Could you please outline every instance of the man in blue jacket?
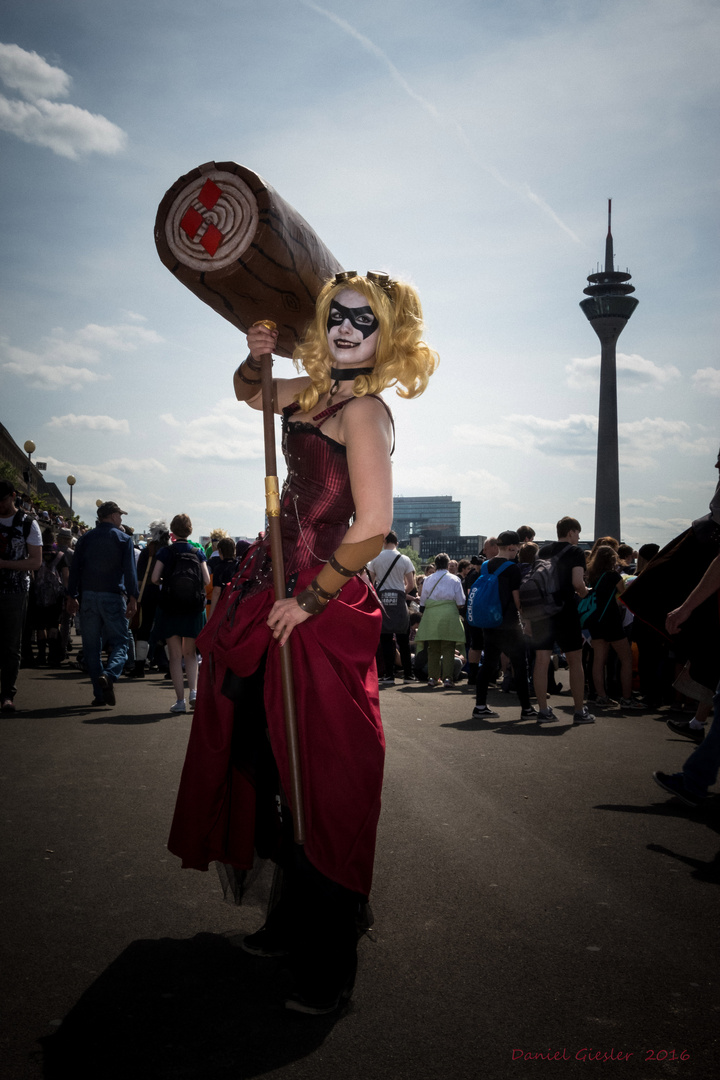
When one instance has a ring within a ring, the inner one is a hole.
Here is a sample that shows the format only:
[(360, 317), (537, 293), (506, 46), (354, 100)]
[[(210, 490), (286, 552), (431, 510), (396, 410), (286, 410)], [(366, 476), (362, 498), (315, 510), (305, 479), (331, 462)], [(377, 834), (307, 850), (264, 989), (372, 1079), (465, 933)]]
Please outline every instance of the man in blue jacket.
[[(81, 537), (76, 546), (69, 574), (66, 608), (71, 615), (80, 610), (83, 653), (95, 694), (93, 705), (115, 705), (114, 683), (120, 678), (127, 658), (129, 629), (128, 622), (137, 610), (138, 585), (132, 537), (121, 529), (124, 513), (115, 502), (105, 502), (97, 510), (97, 526)], [(103, 665), (103, 648), (110, 650), (107, 662)]]

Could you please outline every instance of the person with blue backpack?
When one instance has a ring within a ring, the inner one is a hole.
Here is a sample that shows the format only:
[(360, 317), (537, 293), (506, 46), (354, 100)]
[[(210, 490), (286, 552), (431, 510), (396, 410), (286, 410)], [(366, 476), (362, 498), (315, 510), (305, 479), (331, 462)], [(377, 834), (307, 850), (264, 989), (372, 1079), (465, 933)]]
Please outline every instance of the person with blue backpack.
[(491, 710), (486, 703), (489, 681), (496, 674), (501, 655), (506, 654), (512, 664), (516, 687), (521, 707), (520, 719), (537, 719), (536, 710), (531, 706), (525, 643), (521, 619), (519, 590), (521, 579), (521, 571), (516, 559), (520, 544), (518, 533), (509, 529), (498, 535), (498, 555), (484, 563), (468, 597), (467, 616), (470, 625), (482, 628), (484, 636), (484, 650), (482, 664), (478, 670), (476, 686), (476, 702), (472, 716), (477, 719), (497, 719), (499, 714)]

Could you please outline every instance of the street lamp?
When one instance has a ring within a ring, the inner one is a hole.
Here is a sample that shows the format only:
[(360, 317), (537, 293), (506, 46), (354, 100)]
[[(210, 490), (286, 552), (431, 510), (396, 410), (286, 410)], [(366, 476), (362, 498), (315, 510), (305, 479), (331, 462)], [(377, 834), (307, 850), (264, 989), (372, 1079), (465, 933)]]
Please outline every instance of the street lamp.
[(30, 439), (25, 441), (24, 445), (24, 449), (27, 453), (28, 457), (28, 468), (24, 477), (29, 492), (31, 488), (31, 455), (36, 449), (36, 444)]
[(72, 508), (73, 488), (76, 482), (76, 479), (74, 475), (71, 474), (67, 476), (66, 480), (70, 488), (70, 509), (72, 514)]

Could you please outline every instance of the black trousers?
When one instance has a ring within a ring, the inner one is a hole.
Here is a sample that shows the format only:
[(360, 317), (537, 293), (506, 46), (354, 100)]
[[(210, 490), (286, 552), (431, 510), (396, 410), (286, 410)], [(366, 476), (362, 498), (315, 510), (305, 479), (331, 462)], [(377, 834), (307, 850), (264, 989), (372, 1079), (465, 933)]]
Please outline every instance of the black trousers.
[(357, 965), (358, 922), (365, 898), (329, 879), (310, 863), (303, 848), (290, 840), (282, 857), (283, 882), (279, 901), (268, 915), (266, 926), (273, 938), (283, 943), (290, 953), (290, 965), (295, 975), (299, 991), (311, 1000), (320, 1001), (333, 998), (354, 981)]
[(507, 655), (512, 665), (515, 678), (516, 689), (522, 709), (530, 708), (527, 659), (524, 635), (519, 627), (501, 627), (494, 629), (484, 629), (484, 645), (483, 662), (477, 673), (476, 692), (476, 705), (486, 705), (488, 683), (497, 671), (501, 652)]
[(382, 652), (385, 676), (393, 678), (395, 670), (395, 640), (399, 650), (405, 678), (409, 678), (412, 674), (412, 659), (409, 642), (409, 630), (403, 634), (381, 633), (380, 642)]

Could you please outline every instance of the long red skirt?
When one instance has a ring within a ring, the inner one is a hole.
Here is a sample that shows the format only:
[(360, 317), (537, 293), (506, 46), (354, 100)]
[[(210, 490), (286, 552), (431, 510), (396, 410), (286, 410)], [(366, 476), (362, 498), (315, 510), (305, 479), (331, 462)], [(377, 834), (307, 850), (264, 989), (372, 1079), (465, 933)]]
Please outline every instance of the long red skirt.
[[(349, 889), (367, 896), (370, 892), (377, 825), (379, 819), (385, 743), (380, 717), (376, 659), (382, 616), (376, 599), (361, 579), (353, 578), (323, 612), (295, 628), (285, 648), (291, 647), (305, 807), (307, 858), (321, 873)], [(221, 691), (228, 667), (238, 676), (251, 676), (267, 653), (264, 687), (264, 702), (271, 744), (285, 794), (290, 791), (281, 685), (279, 649), (266, 623), (275, 596), (271, 587), (233, 606), (233, 590), (228, 586), (212, 619), (197, 640), (202, 657), (196, 707), (168, 845), (184, 866), (207, 871), (209, 862), (216, 860), (250, 870), (254, 856), (255, 790), (250, 778), (237, 770), (230, 759), (235, 706)], [(300, 573), (294, 593), (301, 592), (321, 568), (317, 566)]]

